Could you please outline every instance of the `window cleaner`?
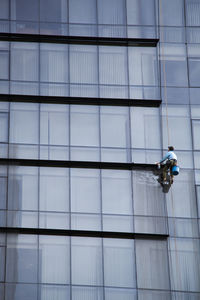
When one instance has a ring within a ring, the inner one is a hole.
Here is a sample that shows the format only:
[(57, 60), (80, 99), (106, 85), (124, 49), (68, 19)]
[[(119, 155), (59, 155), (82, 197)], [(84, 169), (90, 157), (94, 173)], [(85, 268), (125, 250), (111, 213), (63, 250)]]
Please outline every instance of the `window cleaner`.
[(161, 171), (159, 174), (158, 182), (160, 183), (163, 188), (163, 192), (167, 193), (169, 189), (173, 183), (173, 181), (174, 175), (178, 175), (179, 173), (179, 168), (177, 165), (177, 156), (174, 152), (174, 147), (172, 146), (168, 146), (168, 151), (161, 161), (156, 163), (159, 167)]

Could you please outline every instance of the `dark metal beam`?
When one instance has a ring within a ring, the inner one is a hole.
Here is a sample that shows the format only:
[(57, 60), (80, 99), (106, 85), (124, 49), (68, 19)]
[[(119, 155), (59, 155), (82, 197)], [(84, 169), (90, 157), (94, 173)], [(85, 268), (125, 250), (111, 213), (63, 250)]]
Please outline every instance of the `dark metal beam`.
[(49, 35), (29, 34), (9, 33), (0, 33), (0, 41), (21, 42), (28, 42), (49, 43), (72, 44), (94, 45), (113, 46), (124, 46), (147, 47), (156, 47), (159, 40), (157, 39), (135, 38), (122, 38), (100, 37), (77, 36), (71, 36)]
[(112, 106), (125, 106), (130, 107), (134, 106), (141, 107), (159, 107), (162, 101), (160, 100), (155, 100), (133, 99), (127, 99), (105, 98), (100, 98), (78, 97), (70, 97), (44, 96), (22, 95), (18, 95), (0, 94), (0, 102), (8, 101), (11, 102), (18, 102), (35, 103), (56, 104), (63, 104), (84, 105), (91, 105)]
[(24, 159), (8, 159), (0, 158), (0, 165), (4, 165), (25, 166), (46, 167), (71, 168), (78, 168), (99, 169), (109, 169), (130, 170), (135, 170), (152, 171), (157, 170), (157, 165), (153, 164), (128, 163), (103, 162), (79, 161), (66, 161), (50, 160), (46, 160)]
[(71, 236), (76, 237), (74, 236), (84, 237), (105, 238), (127, 239), (144, 239), (159, 240), (163, 240), (167, 239), (169, 235), (165, 234), (154, 234), (140, 233), (118, 232), (99, 231), (77, 230), (71, 230), (55, 229), (33, 228), (29, 228), (9, 227), (0, 227), (0, 231), (1, 233), (22, 234), (29, 234), (46, 235), (67, 236)]

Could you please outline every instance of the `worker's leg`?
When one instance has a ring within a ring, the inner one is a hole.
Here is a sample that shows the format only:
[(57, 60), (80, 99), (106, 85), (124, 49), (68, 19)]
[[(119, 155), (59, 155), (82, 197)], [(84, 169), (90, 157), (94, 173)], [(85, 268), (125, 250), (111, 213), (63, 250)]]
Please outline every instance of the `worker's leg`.
[(167, 164), (165, 164), (163, 168), (163, 181), (166, 181), (167, 174), (168, 168), (169, 168)]

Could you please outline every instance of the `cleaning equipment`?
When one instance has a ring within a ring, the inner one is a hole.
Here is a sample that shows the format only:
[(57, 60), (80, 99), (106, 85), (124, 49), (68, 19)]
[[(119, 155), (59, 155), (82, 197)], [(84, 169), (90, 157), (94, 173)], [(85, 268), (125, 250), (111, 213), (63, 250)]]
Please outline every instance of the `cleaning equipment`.
[(172, 167), (172, 175), (176, 175), (175, 176), (179, 174), (179, 166), (175, 165)]

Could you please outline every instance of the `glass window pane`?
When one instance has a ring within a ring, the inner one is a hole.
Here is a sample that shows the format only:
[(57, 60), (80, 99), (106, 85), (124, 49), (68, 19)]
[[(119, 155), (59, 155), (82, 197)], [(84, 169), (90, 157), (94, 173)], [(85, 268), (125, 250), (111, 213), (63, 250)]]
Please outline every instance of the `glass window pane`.
[(11, 43), (11, 80), (33, 81), (38, 81), (38, 62), (39, 64), (38, 55), (38, 44), (34, 43)]
[(37, 299), (38, 289), (37, 285), (35, 284), (16, 284), (12, 283), (14, 284), (5, 284), (5, 299), (8, 300), (33, 300)]
[(39, 17), (39, 0), (11, 0), (11, 19), (14, 20), (21, 20), (34, 21), (38, 21)]
[(60, 168), (51, 168), (47, 167), (49, 168), (40, 168), (40, 210), (45, 211), (60, 211), (65, 212), (69, 210), (69, 180), (68, 169)]
[(160, 2), (160, 25), (179, 26), (183, 26), (184, 24), (184, 1), (182, 0), (163, 0)]
[(137, 300), (137, 294), (136, 290), (130, 289), (131, 288), (126, 289), (118, 288), (105, 288), (105, 299), (108, 300), (122, 300), (120, 299), (127, 300)]
[(39, 252), (40, 282), (44, 283), (61, 284), (69, 284), (70, 278), (69, 271), (70, 273), (69, 250), (69, 238), (61, 236), (40, 236), (39, 241)]
[[(9, 44), (6, 42), (0, 42), (0, 79), (9, 79)], [(0, 15), (1, 13), (1, 8), (0, 10)]]
[(17, 210), (37, 210), (38, 208), (38, 168), (36, 167), (16, 167), (12, 166), (14, 167), (9, 167), (8, 187), (8, 208), (12, 210), (14, 209)]
[[(170, 290), (169, 292), (164, 291), (144, 290), (139, 290), (138, 293), (138, 300), (171, 300), (171, 294)], [(182, 300), (184, 299), (179, 299)]]
[(102, 271), (102, 243), (101, 239), (93, 238), (78, 238), (72, 237), (71, 242), (72, 240), (72, 253), (71, 251), (72, 259), (72, 284), (83, 285), (94, 285), (98, 286), (103, 284)]
[(71, 106), (71, 115), (70, 122), (71, 120), (71, 125), (70, 129), (71, 129), (70, 135), (71, 141), (70, 140), (71, 145), (76, 146), (99, 146), (99, 114), (98, 107), (92, 106)]
[(105, 238), (103, 242), (104, 250), (104, 278), (106, 286), (129, 287), (135, 287), (136, 283), (135, 276), (135, 270), (134, 247), (134, 241), (130, 240), (106, 239)]
[(131, 215), (132, 213), (132, 207), (131, 186), (131, 172), (129, 171), (124, 171), (114, 170), (116, 171), (108, 170), (102, 170), (102, 209), (103, 213), (108, 214), (127, 214)]
[[(47, 284), (49, 285), (39, 285), (40, 290), (41, 288), (40, 294), (41, 292), (41, 300), (52, 300), (50, 299), (64, 300), (71, 299), (70, 296), (70, 288), (69, 286), (61, 285), (53, 285)], [(34, 300), (37, 299), (36, 297)], [(27, 300), (29, 300), (28, 298)]]
[(129, 79), (130, 85), (149, 85), (153, 86), (158, 85), (158, 74), (157, 57), (156, 48), (132, 47), (128, 47), (129, 67)]
[(8, 113), (6, 113), (0, 112), (0, 130), (1, 128), (0, 133), (0, 142), (7, 142), (8, 140)]
[[(167, 149), (168, 145), (168, 133), (167, 128), (169, 128), (170, 143), (175, 146), (175, 150), (191, 150), (192, 148), (191, 126), (189, 107), (184, 105), (179, 106), (175, 105), (168, 105), (167, 111), (165, 105), (163, 105), (162, 112), (163, 137), (163, 141), (164, 149)], [(168, 117), (168, 126), (167, 123), (167, 119), (166, 114)]]
[(67, 83), (68, 81), (68, 45), (56, 44), (40, 44), (40, 80), (46, 82), (54, 82)]
[(165, 198), (160, 187), (160, 184), (156, 181), (157, 177), (150, 171), (133, 171), (133, 188), (134, 210), (134, 214), (137, 215), (142, 215), (161, 216), (165, 216)]
[(99, 76), (100, 84), (113, 84), (126, 85), (128, 84), (127, 67), (128, 66), (127, 59), (127, 48), (125, 47), (120, 47), (100, 46), (99, 49)]
[(174, 179), (173, 190), (173, 197), (169, 194), (170, 193), (166, 194), (167, 199), (166, 203), (167, 203), (168, 216), (175, 217), (197, 218), (197, 213), (196, 200), (195, 191), (194, 174), (192, 170), (181, 170), (180, 174)]
[(161, 289), (168, 290), (170, 285), (169, 283), (168, 264), (167, 247), (167, 243), (164, 241), (139, 240), (136, 240), (136, 256), (137, 272), (137, 276), (138, 288)]
[(37, 103), (36, 105), (29, 104), (25, 104), (21, 105), (22, 104), (19, 105), (11, 106), (10, 117), (10, 142), (13, 143), (17, 143), (38, 144), (39, 132), (39, 127), (38, 129), (39, 121), (39, 116)]
[(98, 83), (98, 79), (97, 60), (97, 46), (81, 45), (70, 45), (70, 82), (73, 83)]
[(200, 255), (199, 240), (191, 239), (182, 239), (170, 239), (170, 263), (171, 281), (172, 289), (177, 290), (183, 291), (187, 291), (200, 292)]
[(200, 135), (200, 120), (194, 120), (192, 121), (193, 135), (193, 139), (194, 149), (196, 150), (200, 150), (200, 137), (199, 139)]
[(156, 22), (155, 15), (155, 9), (154, 0), (147, 0), (149, 1), (143, 0), (127, 0), (127, 21), (128, 25), (155, 25), (155, 20)]
[(40, 0), (40, 20), (44, 22), (67, 22), (67, 0)]
[(190, 58), (189, 61), (189, 76), (190, 86), (193, 87), (199, 87), (200, 85), (200, 78), (199, 80), (200, 74), (200, 59), (198, 58), (194, 59), (196, 58)]
[(166, 44), (161, 44), (161, 58), (160, 56), (161, 64), (161, 72), (162, 86), (175, 86), (179, 87), (188, 86), (187, 70), (187, 66), (186, 53), (185, 45), (177, 44), (170, 44), (164, 43)]
[(132, 148), (141, 148), (160, 149), (161, 147), (161, 141), (160, 122), (159, 109), (155, 108), (145, 108), (133, 107), (135, 108), (131, 108), (131, 136)]
[(96, 299), (97, 300), (103, 300), (103, 289), (98, 287), (92, 287), (76, 286), (72, 286), (72, 300), (84, 300), (82, 299), (92, 300)]
[(6, 282), (10, 282), (37, 283), (38, 263), (38, 256), (37, 237), (33, 235), (18, 235), (12, 234), (7, 236), (7, 251), (6, 256), (7, 254), (6, 267)]
[(115, 111), (114, 109), (110, 107), (101, 107), (101, 146), (104, 147), (119, 147), (130, 148), (130, 141), (129, 126), (128, 109), (126, 108), (121, 108), (115, 107)]
[(69, 145), (69, 123), (68, 106), (45, 105), (41, 105), (40, 122), (40, 144), (57, 145), (64, 146)]
[(98, 0), (98, 18), (99, 24), (125, 24), (125, 20), (126, 16), (125, 11), (125, 1), (121, 0)]
[(85, 1), (79, 0), (69, 0), (69, 22), (72, 23), (84, 23), (95, 24), (96, 22), (96, 1), (94, 0), (83, 0)]
[(100, 171), (98, 170), (76, 169), (71, 169), (70, 181), (71, 185), (70, 192), (71, 190), (71, 211), (74, 212), (81, 212), (96, 213), (100, 212)]
[(7, 0), (1, 0), (0, 3), (0, 19), (8, 19), (9, 17), (9, 1)]
[(200, 4), (198, 0), (186, 0), (186, 18), (187, 26), (200, 26)]

